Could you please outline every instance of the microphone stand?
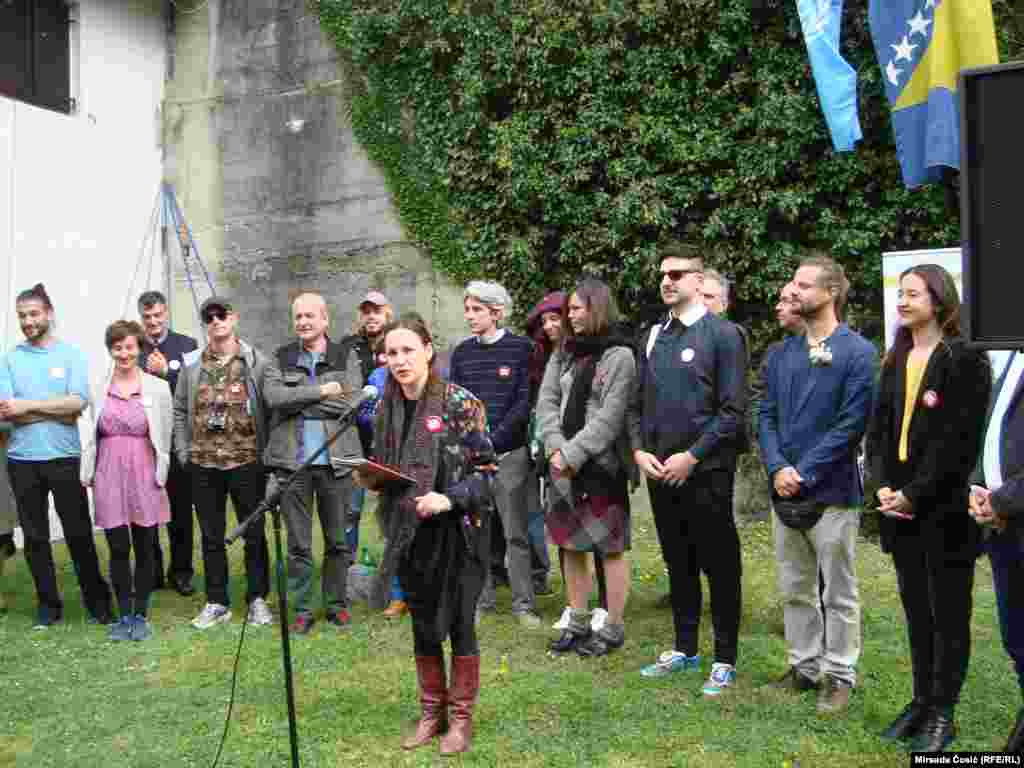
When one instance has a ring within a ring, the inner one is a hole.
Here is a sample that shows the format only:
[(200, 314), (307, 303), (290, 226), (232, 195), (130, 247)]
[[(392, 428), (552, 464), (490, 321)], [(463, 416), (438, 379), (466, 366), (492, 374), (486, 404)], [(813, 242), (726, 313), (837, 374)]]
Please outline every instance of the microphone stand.
[(284, 672), (292, 768), (299, 768), (298, 738), (288, 621), (287, 583), (282, 548), (280, 499), (291, 490), (299, 475), (308, 469), (354, 422), (359, 407), (365, 398), (361, 398), (352, 407), (350, 411), (338, 419), (339, 429), (320, 446), (318, 450), (293, 472), (283, 486), (279, 486), (274, 475), (270, 475), (265, 496), (254, 512), (231, 531), (226, 537), (226, 545), (230, 545), (244, 534), (246, 530), (258, 520), (262, 522), (267, 511), (272, 513), (273, 522), (277, 588), (280, 600), (279, 617), (282, 641), (282, 660)]

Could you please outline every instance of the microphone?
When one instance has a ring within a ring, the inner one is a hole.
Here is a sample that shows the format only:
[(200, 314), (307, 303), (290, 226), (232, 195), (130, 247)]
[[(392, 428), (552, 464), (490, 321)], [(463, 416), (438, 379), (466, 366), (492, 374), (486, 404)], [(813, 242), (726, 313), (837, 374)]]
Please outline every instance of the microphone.
[(380, 396), (380, 392), (377, 387), (369, 384), (364, 386), (357, 397), (353, 407), (357, 407), (367, 401), (376, 399)]
[(259, 519), (259, 526), (263, 525), (263, 516), (266, 511), (275, 507), (279, 504), (282, 490), (275, 474), (270, 472), (266, 482), (264, 497), (252, 514), (240, 523), (230, 532), (225, 536), (225, 544), (230, 545), (236, 540), (241, 537), (254, 520)]
[(343, 425), (325, 443), (290, 476), (282, 488), (274, 472), (269, 474), (266, 485), (264, 498), (253, 513), (233, 529), (226, 537), (226, 544), (230, 545), (241, 536), (249, 526), (254, 524), (263, 525), (262, 518), (266, 511), (277, 507), (284, 492), (290, 489), (296, 477), (309, 467), (318, 456), (326, 451), (333, 442), (351, 426), (359, 407), (365, 402), (375, 399), (379, 396), (379, 388), (367, 384), (355, 397), (348, 411), (338, 419), (337, 423)]

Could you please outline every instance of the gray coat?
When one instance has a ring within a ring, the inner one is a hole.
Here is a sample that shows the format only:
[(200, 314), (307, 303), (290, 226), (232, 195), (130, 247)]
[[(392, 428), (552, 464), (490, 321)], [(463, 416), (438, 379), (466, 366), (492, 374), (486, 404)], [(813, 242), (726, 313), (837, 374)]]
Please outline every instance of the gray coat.
[(612, 347), (604, 352), (597, 362), (590, 399), (587, 403), (585, 425), (571, 440), (566, 440), (561, 430), (562, 417), (571, 389), (576, 368), (570, 356), (560, 351), (554, 353), (547, 364), (539, 392), (536, 410), (538, 436), (544, 446), (546, 457), (560, 450), (567, 464), (576, 472), (589, 460), (595, 460), (613, 475), (623, 468), (633, 478), (635, 468), (629, 449), (629, 440), (625, 425), (625, 413), (634, 387), (636, 374), (634, 354), (626, 347)]
[[(181, 466), (188, 464), (192, 439), (192, 428), (195, 406), (195, 400), (201, 369), (201, 351), (197, 350), (193, 358), (187, 358), (185, 368), (179, 374), (174, 396), (174, 417), (173, 446)], [(246, 388), (256, 427), (258, 451), (262, 453), (267, 443), (267, 427), (266, 410), (264, 406), (263, 385), (268, 359), (264, 354), (244, 341), (239, 340), (240, 353), (246, 364)]]
[[(263, 390), (266, 405), (270, 410), (269, 438), (264, 454), (264, 463), (268, 466), (289, 471), (298, 470), (298, 415), (326, 422), (328, 437), (333, 437), (339, 428), (339, 419), (349, 414), (363, 383), (362, 368), (359, 354), (354, 344), (347, 343), (337, 344), (329, 341), (325, 358), (317, 367), (316, 384), (308, 383), (308, 369), (298, 366), (299, 346), (296, 342), (282, 347), (266, 368)], [(333, 442), (328, 450), (330, 459), (360, 457), (363, 453), (358, 431), (353, 420), (345, 428), (345, 432)], [(344, 396), (339, 399), (321, 399), (320, 385), (335, 381), (342, 385)], [(350, 475), (351, 469), (335, 466), (335, 476)]]

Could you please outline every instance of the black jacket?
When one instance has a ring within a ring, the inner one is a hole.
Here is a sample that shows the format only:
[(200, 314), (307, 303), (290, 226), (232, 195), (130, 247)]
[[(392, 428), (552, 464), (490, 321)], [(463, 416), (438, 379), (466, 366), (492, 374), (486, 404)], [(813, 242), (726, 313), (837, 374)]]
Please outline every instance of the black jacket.
[(680, 334), (674, 332), (676, 326), (660, 331), (649, 356), (647, 351), (649, 334), (641, 336), (638, 352), (637, 383), (634, 396), (627, 413), (627, 424), (633, 450), (642, 449), (664, 460), (672, 454), (689, 450), (699, 462), (695, 471), (735, 467), (739, 433), (744, 427), (747, 397), (746, 347), (735, 324), (708, 313)]
[(175, 390), (179, 373), (185, 366), (183, 359), (185, 355), (198, 349), (197, 341), (191, 337), (168, 330), (167, 336), (162, 343), (154, 347), (148, 340), (143, 344), (140, 352), (139, 363), (140, 367), (147, 372), (156, 375), (153, 371), (149, 370), (146, 365), (147, 357), (157, 348), (168, 362), (168, 368), (166, 376), (172, 395)]
[(897, 520), (883, 515), (880, 526), (883, 546), (888, 552), (901, 547), (923, 548), (951, 560), (972, 559), (978, 555), (981, 531), (968, 514), (968, 478), (978, 458), (984, 432), (985, 415), (991, 387), (991, 368), (984, 352), (968, 349), (963, 339), (951, 339), (936, 346), (927, 365), (912, 416), (908, 440), (908, 461), (899, 462), (898, 451), (905, 402), (907, 350), (897, 355), (884, 366), (874, 412), (867, 435), (867, 459), (873, 486), (902, 491), (913, 507), (914, 520)]
[[(990, 497), (995, 512), (1010, 519), (1007, 533), (1015, 535), (1024, 543), (1024, 406), (1024, 374), (1016, 382), (1006, 411), (999, 426), (999, 458), (1003, 484)], [(988, 487), (982, 462), (979, 457), (977, 469), (970, 482)], [(1000, 380), (993, 388), (988, 409), (990, 419), (999, 391), (1005, 384)]]

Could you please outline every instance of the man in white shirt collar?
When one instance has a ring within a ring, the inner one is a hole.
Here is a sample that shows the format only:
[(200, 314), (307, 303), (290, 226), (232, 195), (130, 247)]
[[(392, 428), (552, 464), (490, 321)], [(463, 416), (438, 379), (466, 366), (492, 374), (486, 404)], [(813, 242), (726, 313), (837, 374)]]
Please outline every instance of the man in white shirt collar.
[[(1005, 353), (990, 353), (996, 382), (992, 392), (991, 408), (978, 470), (972, 478), (969, 512), (979, 524), (992, 529), (984, 544), (990, 558), (994, 589), (1003, 645), (1014, 664), (1020, 688), (1024, 696), (1024, 529), (1020, 512), (1024, 505), (1024, 414), (1020, 411), (1024, 370), (1024, 354), (1011, 352), (1008, 357)], [(1024, 706), (1019, 711), (1004, 752), (1024, 754)]]

